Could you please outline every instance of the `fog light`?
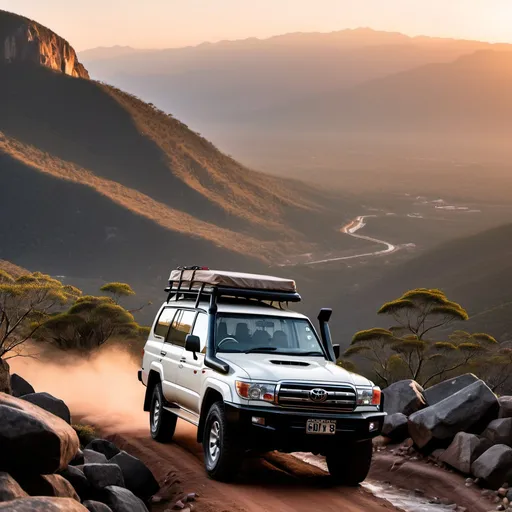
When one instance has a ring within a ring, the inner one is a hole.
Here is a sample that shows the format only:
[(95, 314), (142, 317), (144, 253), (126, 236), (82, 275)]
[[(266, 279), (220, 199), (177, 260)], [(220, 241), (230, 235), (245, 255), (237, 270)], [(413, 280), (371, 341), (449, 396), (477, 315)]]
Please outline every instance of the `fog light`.
[(370, 422), (369, 425), (369, 430), (370, 432), (374, 431), (378, 429), (378, 423), (374, 422)]
[(264, 427), (265, 423), (265, 418), (261, 417), (252, 417), (252, 423), (254, 424), (263, 425)]

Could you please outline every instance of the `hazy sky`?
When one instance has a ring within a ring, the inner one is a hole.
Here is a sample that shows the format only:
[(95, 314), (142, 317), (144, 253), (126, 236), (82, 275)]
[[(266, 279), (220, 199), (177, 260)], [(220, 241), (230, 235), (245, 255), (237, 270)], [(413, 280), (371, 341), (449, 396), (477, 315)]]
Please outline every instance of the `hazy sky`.
[(383, 30), (399, 31), (412, 35), (420, 34), (494, 41), (512, 42), (512, 0), (0, 0), (0, 8), (25, 15), (49, 27), (70, 41), (77, 51), (98, 46), (127, 45), (144, 48), (156, 48), (181, 46), (225, 39), (238, 39), (252, 36), (263, 37), (297, 31), (329, 31), (366, 26)]

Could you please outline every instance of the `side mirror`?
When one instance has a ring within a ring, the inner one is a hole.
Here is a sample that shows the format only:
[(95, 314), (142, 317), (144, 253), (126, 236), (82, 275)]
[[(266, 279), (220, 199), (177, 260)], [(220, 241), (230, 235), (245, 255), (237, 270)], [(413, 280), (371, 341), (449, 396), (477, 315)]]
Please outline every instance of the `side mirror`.
[(336, 360), (339, 359), (340, 355), (340, 345), (338, 344), (333, 344), (332, 346), (333, 350)]
[(196, 353), (201, 351), (200, 344), (200, 338), (197, 336), (192, 334), (188, 334), (185, 339), (185, 350), (186, 350), (193, 353), (194, 355), (194, 359), (197, 359)]

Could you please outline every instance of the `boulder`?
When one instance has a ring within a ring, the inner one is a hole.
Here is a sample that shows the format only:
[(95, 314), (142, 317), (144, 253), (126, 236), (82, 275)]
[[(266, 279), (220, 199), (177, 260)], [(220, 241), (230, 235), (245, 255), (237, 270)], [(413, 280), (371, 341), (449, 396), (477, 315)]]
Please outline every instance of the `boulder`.
[(74, 488), (68, 480), (61, 476), (56, 474), (50, 475), (34, 475), (19, 477), (18, 481), (21, 487), (31, 496), (45, 496), (52, 497), (71, 498), (80, 501), (78, 496)]
[(124, 488), (113, 486), (108, 486), (103, 491), (103, 502), (109, 506), (113, 512), (149, 512), (143, 501), (136, 496), (129, 490)]
[(429, 406), (434, 405), (443, 400), (451, 396), (455, 393), (479, 380), (474, 374), (469, 374), (469, 373), (447, 380), (425, 389), (424, 394), (426, 400)]
[(111, 486), (124, 487), (125, 485), (122, 471), (119, 465), (112, 463), (106, 464), (84, 464), (83, 471), (87, 479), (94, 489), (103, 489), (104, 487)]
[(107, 457), (103, 454), (99, 452), (93, 451), (95, 450), (84, 449), (83, 451), (83, 455), (85, 464), (91, 464), (93, 463), (104, 464), (108, 462)]
[(13, 374), (11, 377), (11, 381), (12, 395), (16, 397), (20, 397), (28, 394), (35, 393), (34, 389), (27, 381), (17, 374)]
[(382, 429), (382, 435), (387, 437), (394, 441), (398, 442), (402, 441), (408, 437), (408, 421), (407, 416), (401, 413), (395, 413), (385, 417)]
[(490, 423), (482, 434), (482, 436), (490, 440), (492, 444), (503, 444), (511, 446), (512, 444), (512, 418), (503, 418), (494, 420)]
[(499, 418), (508, 418), (512, 417), (512, 396), (503, 396), (498, 399), (499, 401), (500, 407)]
[(409, 432), (416, 446), (421, 449), (433, 449), (440, 446), (447, 446), (459, 431), (466, 431), (470, 433), (481, 432), (487, 423), (498, 416), (498, 402), (496, 396), (484, 382), (479, 380), (432, 406), (428, 407), (413, 414), (409, 418)]
[(423, 408), (427, 405), (423, 392), (423, 388), (415, 381), (410, 379), (396, 382), (392, 384), (383, 390), (384, 402), (384, 411), (390, 414), (401, 413), (407, 416)]
[(471, 466), (474, 461), (488, 449), (493, 445), (488, 439), (478, 437), (476, 435), (463, 432), (460, 432), (455, 435), (454, 439), (447, 449), (442, 454), (438, 459), (445, 463), (463, 473), (470, 474), (471, 470)]
[(70, 462), (69, 465), (76, 466), (83, 465), (85, 462), (84, 455), (82, 451), (82, 450), (79, 449), (73, 458)]
[(19, 499), (7, 502), (0, 503), (0, 511), (5, 512), (87, 512), (87, 509), (74, 499), (66, 498), (35, 497), (29, 498)]
[(121, 451), (116, 447), (114, 443), (104, 439), (93, 439), (84, 449), (92, 450), (104, 454), (108, 460), (109, 460)]
[(79, 440), (73, 428), (60, 418), (24, 400), (0, 392), (0, 469), (16, 474), (50, 474), (65, 468), (77, 452), (79, 448)]
[(482, 480), (493, 489), (499, 489), (504, 482), (512, 484), (512, 448), (505, 445), (498, 444), (491, 447), (475, 460), (471, 468), (472, 474), (476, 477)]
[(8, 501), (20, 498), (28, 497), (28, 495), (21, 487), (9, 474), (4, 472), (0, 472), (0, 502)]
[(59, 475), (66, 479), (73, 487), (82, 501), (92, 496), (92, 487), (82, 470), (73, 466), (69, 466), (65, 469), (60, 471)]
[(42, 392), (40, 393), (32, 393), (22, 396), (23, 399), (38, 406), (47, 411), (61, 418), (69, 424), (71, 424), (71, 418), (70, 411), (66, 404), (61, 400), (49, 394), (49, 393)]
[(112, 512), (112, 509), (106, 505), (102, 503), (101, 502), (88, 500), (83, 503), (83, 505), (88, 511), (93, 512)]
[(133, 492), (137, 496), (145, 501), (158, 492), (159, 485), (152, 473), (146, 465), (138, 459), (130, 455), (124, 451), (122, 451), (109, 461), (119, 466), (122, 471), (126, 488)]
[(4, 359), (0, 358), (0, 392), (8, 394), (12, 394), (11, 385), (10, 368), (8, 363)]

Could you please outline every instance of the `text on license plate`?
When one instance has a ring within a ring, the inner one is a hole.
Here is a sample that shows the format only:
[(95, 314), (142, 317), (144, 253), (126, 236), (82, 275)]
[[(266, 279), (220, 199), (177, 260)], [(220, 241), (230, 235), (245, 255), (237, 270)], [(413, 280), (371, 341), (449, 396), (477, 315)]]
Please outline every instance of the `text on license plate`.
[(311, 434), (317, 434), (334, 435), (336, 432), (336, 420), (326, 420), (308, 419), (306, 425), (306, 433)]

